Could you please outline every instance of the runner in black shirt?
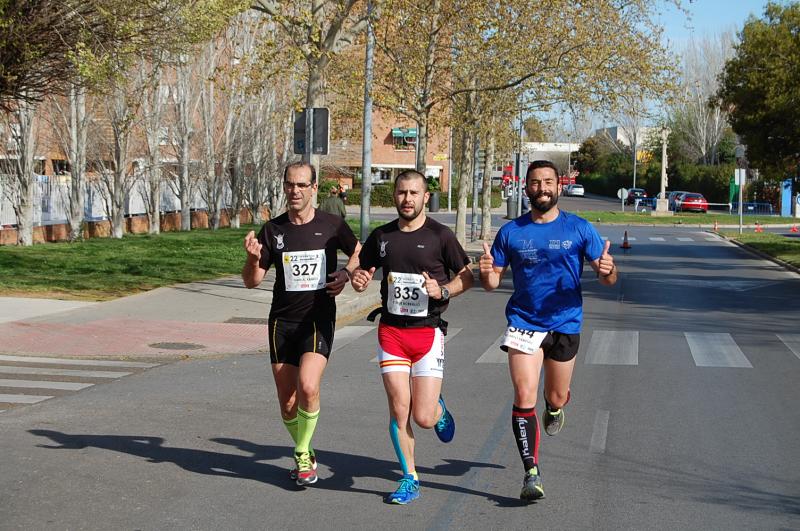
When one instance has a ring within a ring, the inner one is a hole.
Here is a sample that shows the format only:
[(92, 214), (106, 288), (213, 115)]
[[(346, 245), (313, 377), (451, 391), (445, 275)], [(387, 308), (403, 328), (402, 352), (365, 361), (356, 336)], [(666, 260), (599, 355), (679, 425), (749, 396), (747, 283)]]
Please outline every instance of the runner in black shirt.
[[(369, 237), (359, 255), (360, 265), (353, 274), (352, 285), (359, 292), (365, 290), (377, 267), (383, 268), (381, 321), (378, 330), (380, 367), (389, 402), (390, 422), (390, 436), (404, 474), (396, 491), (387, 498), (389, 503), (406, 504), (419, 497), (419, 483), (414, 460), (414, 436), (410, 421), (412, 417), (419, 426), (426, 429), (434, 428), (441, 441), (450, 443), (455, 433), (455, 423), (440, 394), (444, 367), (444, 333), (446, 325), (439, 316), (446, 310), (449, 299), (469, 289), (473, 282), (469, 259), (451, 231), (443, 225), (425, 216), (424, 207), (428, 200), (427, 183), (423, 175), (412, 169), (401, 173), (396, 179), (394, 197), (399, 218), (376, 229)], [(451, 281), (450, 272), (456, 274)]]
[[(287, 197), (287, 212), (264, 224), (257, 237), (252, 230), (246, 237), (245, 244), (248, 256), (241, 275), (247, 288), (259, 286), (271, 264), (275, 266), (276, 276), (269, 319), (269, 342), (271, 363), (284, 423), (295, 443), (295, 459), (297, 467), (289, 474), (301, 486), (315, 484), (317, 463), (310, 443), (316, 426), (320, 408), (319, 394), (321, 379), (331, 351), (336, 317), (335, 296), (341, 292), (357, 265), (360, 246), (349, 226), (340, 218), (314, 209), (311, 200), (317, 187), (314, 168), (307, 164), (296, 163), (288, 165), (284, 173), (284, 187)], [(345, 268), (337, 271), (337, 252), (341, 248), (350, 258)]]

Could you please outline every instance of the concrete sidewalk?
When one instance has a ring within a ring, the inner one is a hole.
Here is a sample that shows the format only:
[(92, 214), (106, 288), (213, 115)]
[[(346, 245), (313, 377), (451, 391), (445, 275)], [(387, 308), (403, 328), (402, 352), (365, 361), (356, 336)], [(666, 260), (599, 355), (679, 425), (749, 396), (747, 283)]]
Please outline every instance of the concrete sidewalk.
[[(70, 301), (0, 297), (0, 354), (160, 360), (188, 357), (199, 357), (262, 351), (267, 351), (266, 321), (270, 307), (275, 271), (271, 271), (260, 286), (252, 290), (245, 288), (239, 276), (160, 288), (144, 293), (100, 303), (78, 303)], [(337, 298), (337, 326), (342, 326), (380, 304), (379, 282), (373, 282), (363, 294), (357, 294), (349, 285)]]

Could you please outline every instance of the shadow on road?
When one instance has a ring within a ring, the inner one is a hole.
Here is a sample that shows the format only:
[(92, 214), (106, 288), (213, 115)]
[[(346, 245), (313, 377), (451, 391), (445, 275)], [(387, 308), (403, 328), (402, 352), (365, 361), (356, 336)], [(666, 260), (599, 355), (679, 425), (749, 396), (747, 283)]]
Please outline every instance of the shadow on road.
[[(291, 455), (292, 447), (256, 444), (242, 439), (214, 438), (209, 441), (233, 447), (250, 455), (242, 455), (196, 449), (165, 446), (163, 437), (123, 435), (72, 434), (49, 430), (35, 429), (28, 432), (34, 435), (50, 439), (55, 445), (40, 444), (41, 448), (74, 450), (88, 448), (98, 448), (137, 456), (145, 459), (150, 463), (171, 463), (191, 472), (202, 474), (254, 480), (288, 490), (301, 490), (288, 477), (288, 472), (285, 467), (263, 462), (282, 459)], [(395, 482), (400, 474), (397, 462), (353, 454), (327, 451), (317, 451), (320, 467), (330, 469), (331, 475), (316, 484), (314, 488), (372, 494), (383, 498), (388, 492), (354, 488), (354, 479), (360, 477), (373, 477)], [(421, 475), (459, 477), (476, 468), (488, 468), (503, 469), (500, 465), (451, 459), (446, 459), (445, 463), (432, 467), (418, 467)], [(510, 503), (505, 498), (448, 484), (423, 479), (422, 484), (426, 487), (484, 497), (504, 505)]]

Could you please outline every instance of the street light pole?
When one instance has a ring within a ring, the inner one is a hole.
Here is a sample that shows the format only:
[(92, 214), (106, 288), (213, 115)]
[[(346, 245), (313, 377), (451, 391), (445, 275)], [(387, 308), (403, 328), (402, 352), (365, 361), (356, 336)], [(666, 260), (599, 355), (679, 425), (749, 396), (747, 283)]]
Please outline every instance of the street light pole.
[(738, 188), (738, 204), (739, 226), (739, 234), (742, 234), (743, 230), (743, 189), (745, 180), (745, 169), (743, 168), (745, 161), (745, 148), (742, 144), (735, 146), (736, 170), (736, 181)]

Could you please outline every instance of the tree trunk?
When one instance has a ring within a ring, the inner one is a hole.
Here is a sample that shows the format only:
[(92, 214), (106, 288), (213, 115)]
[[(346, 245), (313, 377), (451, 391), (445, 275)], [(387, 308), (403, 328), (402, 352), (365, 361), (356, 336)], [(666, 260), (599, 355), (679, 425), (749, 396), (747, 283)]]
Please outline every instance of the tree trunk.
[(34, 178), (34, 160), (37, 123), (36, 116), (36, 107), (31, 103), (19, 99), (17, 111), (15, 113), (19, 126), (19, 137), (17, 141), (17, 149), (18, 157), (15, 176), (16, 180), (17, 198), (14, 208), (17, 218), (18, 244), (22, 246), (31, 246), (33, 242), (34, 204), (34, 194), (37, 184)]
[(492, 129), (488, 135), (488, 145), (485, 154), (483, 181), (482, 204), (482, 217), (480, 238), (485, 241), (489, 241), (491, 237), (492, 224), (491, 211), (491, 181), (492, 171), (494, 167), (494, 161), (496, 145), (495, 135)]
[(69, 96), (70, 115), (69, 120), (69, 139), (68, 154), (70, 165), (70, 191), (68, 216), (69, 234), (68, 239), (72, 242), (82, 238), (82, 228), (85, 212), (85, 177), (87, 140), (88, 126), (85, 90), (73, 84), (70, 89)]
[(417, 121), (417, 138), (415, 167), (417, 171), (425, 175), (426, 169), (426, 160), (428, 136), (428, 125), (429, 117), (426, 115), (421, 115)]
[(473, 134), (466, 133), (466, 142), (464, 142), (465, 158), (464, 170), (459, 179), (457, 201), (456, 234), (457, 239), (463, 247), (466, 243), (466, 216), (468, 204), (468, 196), (474, 170), (474, 152)]

